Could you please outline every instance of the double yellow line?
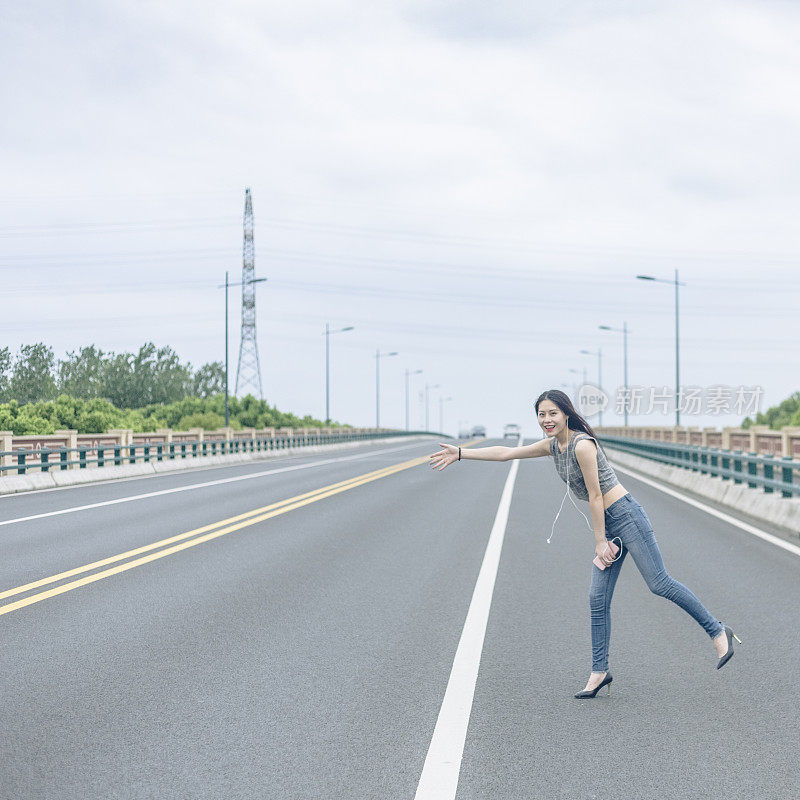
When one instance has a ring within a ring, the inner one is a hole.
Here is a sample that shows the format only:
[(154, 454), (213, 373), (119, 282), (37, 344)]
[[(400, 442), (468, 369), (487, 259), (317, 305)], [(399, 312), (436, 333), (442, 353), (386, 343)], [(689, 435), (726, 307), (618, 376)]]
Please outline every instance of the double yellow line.
[(424, 463), (429, 459), (425, 456), (371, 472), (284, 500), (128, 551), (5, 591), (0, 592), (0, 600), (21, 594), (113, 564), (114, 566), (0, 606), (0, 615), (2, 615), (128, 570), (269, 519), (323, 499)]

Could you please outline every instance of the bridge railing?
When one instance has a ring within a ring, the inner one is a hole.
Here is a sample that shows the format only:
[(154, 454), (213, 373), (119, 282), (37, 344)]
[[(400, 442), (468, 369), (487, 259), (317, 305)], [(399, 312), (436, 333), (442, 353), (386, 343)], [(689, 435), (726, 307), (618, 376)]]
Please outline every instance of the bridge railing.
[(736, 484), (746, 483), (751, 488), (761, 488), (767, 493), (780, 492), (783, 497), (800, 497), (800, 462), (790, 456), (775, 456), (740, 450), (725, 450), (713, 447), (704, 447), (679, 443), (597, 434), (600, 441), (611, 448), (659, 462), (732, 481)]
[(29, 446), (0, 451), (0, 477), (12, 474), (24, 475), (32, 471), (45, 472), (58, 470), (98, 468), (131, 464), (180, 460), (201, 457), (264, 452), (327, 444), (375, 440), (401, 436), (438, 435), (432, 432), (418, 431), (376, 430), (363, 431), (343, 430), (335, 433), (313, 433), (300, 432), (291, 434), (234, 438), (207, 438), (171, 441), (147, 441), (123, 443), (98, 443), (74, 447), (62, 446)]

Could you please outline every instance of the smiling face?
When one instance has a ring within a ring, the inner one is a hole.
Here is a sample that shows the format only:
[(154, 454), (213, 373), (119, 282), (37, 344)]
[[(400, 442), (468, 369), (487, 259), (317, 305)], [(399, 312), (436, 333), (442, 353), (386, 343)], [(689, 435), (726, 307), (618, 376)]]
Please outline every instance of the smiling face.
[(537, 415), (539, 423), (546, 436), (557, 436), (559, 432), (567, 429), (567, 417), (555, 403), (548, 399), (543, 399), (539, 405)]

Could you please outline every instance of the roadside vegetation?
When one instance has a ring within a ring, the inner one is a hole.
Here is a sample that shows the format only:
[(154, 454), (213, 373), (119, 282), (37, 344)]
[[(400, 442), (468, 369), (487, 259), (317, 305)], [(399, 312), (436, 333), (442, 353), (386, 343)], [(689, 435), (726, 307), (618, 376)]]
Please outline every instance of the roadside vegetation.
[[(190, 363), (183, 364), (171, 348), (146, 343), (135, 353), (108, 353), (91, 346), (67, 354), (67, 359), (57, 361), (51, 347), (38, 343), (22, 346), (14, 358), (7, 348), (0, 349), (0, 430), (12, 431), (16, 435), (52, 433), (61, 429), (75, 429), (80, 433), (96, 433), (121, 428), (142, 432), (165, 428), (180, 430), (199, 427), (212, 431), (224, 425), (224, 363), (210, 362), (195, 370)], [(243, 398), (229, 396), (230, 427), (323, 427), (325, 423), (309, 416), (299, 417), (248, 395)]]
[(800, 391), (794, 393), (777, 405), (769, 408), (766, 412), (758, 412), (754, 421), (748, 416), (741, 424), (741, 428), (748, 428), (754, 425), (767, 425), (772, 429), (780, 429), (786, 426), (800, 426)]

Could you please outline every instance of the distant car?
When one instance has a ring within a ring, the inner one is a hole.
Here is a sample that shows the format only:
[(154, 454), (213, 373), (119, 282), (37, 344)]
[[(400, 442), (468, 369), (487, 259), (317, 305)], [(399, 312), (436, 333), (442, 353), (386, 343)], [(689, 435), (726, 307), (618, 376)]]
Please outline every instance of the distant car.
[(472, 427), (471, 434), (473, 436), (479, 436), (486, 437), (486, 430), (484, 426), (477, 425)]
[(519, 439), (521, 435), (521, 429), (519, 425), (515, 424), (505, 424), (503, 432), (503, 439), (508, 438)]

